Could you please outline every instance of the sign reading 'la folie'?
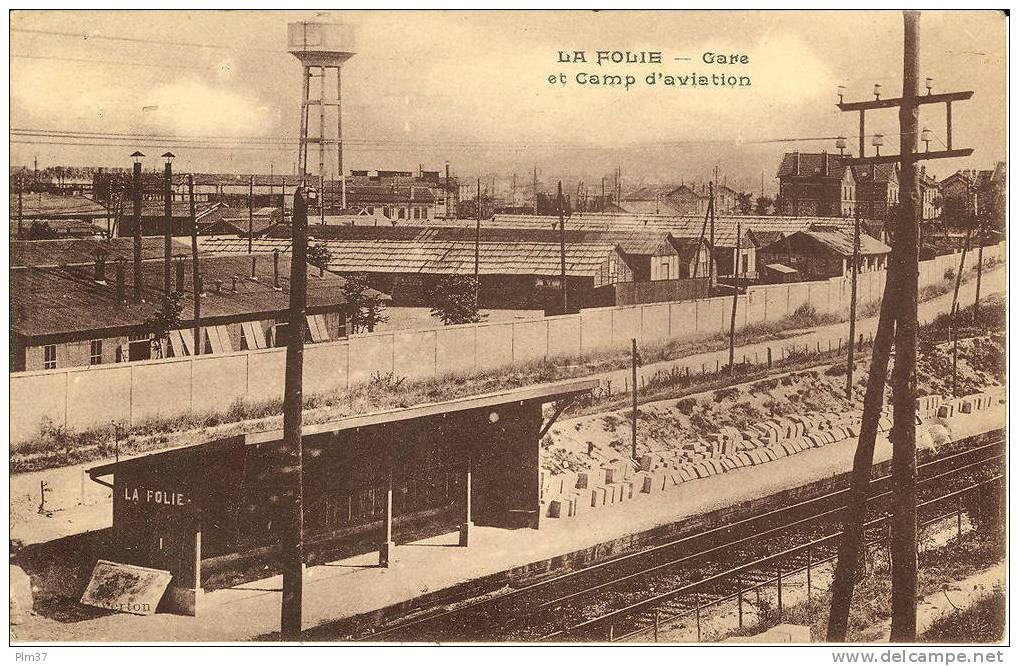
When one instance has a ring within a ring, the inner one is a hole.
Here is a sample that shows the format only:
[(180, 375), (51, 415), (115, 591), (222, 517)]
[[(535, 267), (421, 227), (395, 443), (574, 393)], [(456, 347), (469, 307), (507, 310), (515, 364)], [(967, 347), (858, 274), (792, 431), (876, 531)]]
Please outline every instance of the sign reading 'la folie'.
[(123, 499), (130, 502), (141, 504), (153, 504), (167, 506), (185, 506), (191, 503), (191, 499), (182, 492), (175, 492), (171, 490), (136, 487), (125, 487), (123, 490)]

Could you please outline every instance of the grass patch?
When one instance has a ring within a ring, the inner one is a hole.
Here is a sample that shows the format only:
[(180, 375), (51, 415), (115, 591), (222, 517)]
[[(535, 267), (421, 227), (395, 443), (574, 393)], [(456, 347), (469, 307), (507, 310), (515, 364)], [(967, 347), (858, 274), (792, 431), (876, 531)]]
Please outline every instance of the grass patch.
[(923, 642), (936, 643), (958, 643), (963, 644), (1000, 642), (1004, 635), (1006, 602), (1005, 595), (1000, 586), (996, 586), (988, 597), (980, 600), (968, 608), (949, 614), (935, 620), (920, 638)]

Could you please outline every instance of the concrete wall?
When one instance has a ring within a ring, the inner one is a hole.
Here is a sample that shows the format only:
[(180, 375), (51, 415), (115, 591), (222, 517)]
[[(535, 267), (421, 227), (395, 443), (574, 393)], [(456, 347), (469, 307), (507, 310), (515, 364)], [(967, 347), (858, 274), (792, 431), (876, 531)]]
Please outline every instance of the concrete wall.
[[(305, 346), (305, 395), (347, 388), (370, 380), (375, 373), (419, 379), (493, 369), (525, 363), (629, 347), (632, 336), (644, 344), (688, 339), (728, 332), (731, 311), (731, 296), (691, 301), (584, 310), (577, 314), (543, 318), (531, 321), (509, 321), (361, 335), (337, 341)], [(9, 374), (11, 405), (10, 438), (14, 444), (36, 436), (44, 423), (80, 430), (113, 422), (135, 425), (189, 411), (210, 412), (223, 410), (239, 400), (252, 402), (282, 399), (285, 351), (284, 347), (224, 354)], [(737, 302), (737, 327), (768, 321), (779, 321), (806, 303), (823, 312), (847, 312), (850, 299), (849, 281), (842, 277), (825, 281), (752, 287)], [(920, 288), (943, 280), (947, 269), (958, 270), (958, 254), (941, 257), (920, 264)], [(887, 275), (883, 272), (861, 273), (858, 285), (859, 301), (864, 304), (879, 299)], [(985, 249), (985, 258), (1004, 258), (1004, 245)]]

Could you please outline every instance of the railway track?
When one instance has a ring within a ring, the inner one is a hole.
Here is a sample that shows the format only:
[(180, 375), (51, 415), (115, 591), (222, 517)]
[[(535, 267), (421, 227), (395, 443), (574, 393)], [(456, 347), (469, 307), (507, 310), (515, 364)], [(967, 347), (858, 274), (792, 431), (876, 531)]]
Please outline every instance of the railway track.
[[(832, 559), (837, 548), (847, 491), (841, 490), (733, 522), (538, 581), (499, 594), (452, 602), (448, 606), (430, 609), (383, 626), (360, 631), (338, 625), (313, 629), (315, 639), (395, 642), (408, 641), (545, 641), (623, 640), (651, 630), (665, 619), (700, 614), (703, 610), (774, 583), (776, 578), (801, 573)], [(1004, 458), (1002, 438), (925, 462), (918, 466), (921, 520), (930, 522), (939, 505), (974, 489), (974, 480), (995, 476), (987, 470), (999, 468)], [(867, 525), (869, 541), (881, 540), (891, 499), (888, 475), (872, 480)]]

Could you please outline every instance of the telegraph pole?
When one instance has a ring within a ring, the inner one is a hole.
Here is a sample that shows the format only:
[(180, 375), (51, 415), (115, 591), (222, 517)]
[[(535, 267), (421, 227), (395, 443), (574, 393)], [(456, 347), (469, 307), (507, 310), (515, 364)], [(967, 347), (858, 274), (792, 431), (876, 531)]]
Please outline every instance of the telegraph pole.
[(735, 351), (735, 330), (738, 300), (739, 290), (739, 268), (741, 261), (740, 253), (741, 247), (741, 222), (737, 219), (736, 236), (736, 247), (733, 265), (733, 298), (731, 312), (729, 343), (729, 373), (731, 377), (735, 375), (734, 367)]
[(855, 359), (858, 280), (860, 257), (860, 218), (858, 201), (854, 207), (854, 233), (851, 280), (851, 292), (850, 315), (847, 354), (846, 400), (852, 400), (852, 391)]
[(172, 223), (172, 168), (171, 164), (174, 157), (173, 152), (166, 152), (161, 156), (165, 159), (164, 174), (164, 293), (166, 299), (170, 297), (172, 290), (171, 274), (172, 270), (172, 236), (173, 232)]
[(480, 227), (482, 214), (481, 213), (481, 201), (480, 176), (477, 180), (476, 213), (475, 248), (474, 267), (475, 307), (479, 306), (480, 278)]
[(536, 217), (538, 214), (538, 189), (537, 168), (535, 164), (533, 172), (533, 180), (534, 202), (533, 213)]
[(714, 285), (715, 279), (714, 255), (715, 249), (715, 211), (714, 200), (713, 181), (709, 181), (709, 200), (708, 204), (709, 226), (709, 242), (710, 244), (708, 274), (709, 280), (709, 296), (710, 290)]
[(560, 266), (561, 288), (561, 314), (567, 314), (566, 266), (565, 249), (564, 209), (564, 202), (562, 190), (562, 181), (558, 181), (558, 193), (557, 197), (558, 201), (559, 227), (560, 237)]
[(283, 586), (281, 613), (281, 641), (297, 641), (301, 636), (304, 556), (303, 535), (303, 474), (302, 419), (304, 335), (306, 313), (307, 249), (307, 233), (308, 213), (305, 188), (302, 184), (295, 193), (293, 208), (290, 298), (284, 395), (284, 419), (281, 458), (281, 485), (283, 489), (284, 518), (281, 531)]
[[(894, 337), (896, 356), (892, 379), (894, 424), (890, 435), (893, 451), (892, 480), (895, 513), (892, 522), (892, 621), (891, 638), (893, 642), (915, 642), (916, 630), (917, 559), (915, 422), (918, 246), (920, 201), (915, 168), (918, 160), (964, 157), (973, 153), (972, 149), (952, 149), (951, 102), (971, 99), (972, 91), (933, 94), (927, 79), (928, 94), (918, 97), (918, 11), (904, 11), (903, 97), (881, 99), (879, 86), (875, 86), (875, 100), (844, 103), (840, 86), (839, 110), (860, 112), (860, 158), (846, 158), (847, 165), (898, 163), (900, 167), (900, 220), (896, 230), (872, 358), (859, 441), (855, 458), (849, 501), (832, 590), (832, 603), (827, 636), (829, 642), (846, 640), (850, 604), (862, 548), (863, 528), (878, 419), (880, 414), (889, 355)], [(899, 108), (900, 128), (900, 155), (865, 156), (865, 110)], [(916, 153), (919, 105), (946, 103), (946, 150)]]
[(16, 176), (17, 196), (17, 235), (19, 240), (23, 240), (23, 231), (22, 227), (23, 215), (22, 210), (23, 180), (20, 175)]
[(187, 177), (189, 205), (192, 259), (192, 286), (194, 315), (193, 330), (193, 355), (197, 356), (202, 353), (201, 326), (200, 320), (201, 304), (201, 281), (198, 248), (196, 210), (194, 194), (194, 175), (189, 173)]
[[(325, 191), (324, 184), (324, 175), (320, 172), (319, 181), (319, 185), (318, 200), (320, 216), (320, 224), (325, 225), (324, 202), (325, 197), (324, 192)], [(412, 200), (410, 204), (413, 204)]]
[(249, 176), (249, 186), (248, 209), (249, 216), (248, 223), (248, 253), (249, 255), (253, 253), (253, 199), (254, 175)]
[(902, 216), (895, 234), (895, 242), (903, 247), (898, 256), (906, 268), (900, 275), (903, 284), (895, 337), (896, 354), (892, 376), (894, 425), (891, 434), (893, 452), (892, 477), (894, 508), (892, 519), (891, 550), (893, 587), (891, 640), (895, 642), (915, 642), (918, 580), (917, 563), (915, 406), (918, 315), (918, 233), (920, 213), (916, 163), (913, 157), (918, 143), (918, 107), (915, 101), (918, 91), (919, 47), (919, 11), (904, 11), (904, 58), (902, 103), (899, 108), (900, 138), (900, 207)]
[(638, 376), (637, 369), (640, 362), (637, 347), (637, 343), (636, 338), (632, 338), (631, 341), (632, 394), (631, 425), (631, 456), (634, 461), (638, 460), (637, 455), (637, 438), (638, 416), (638, 399), (637, 395), (638, 383)]
[(978, 320), (982, 274), (983, 254), (985, 231), (985, 222), (981, 220), (978, 227), (978, 235), (977, 239), (978, 245), (977, 268), (977, 277), (976, 281), (973, 320), (975, 324)]
[(142, 246), (141, 223), (141, 192), (142, 186), (141, 159), (145, 156), (139, 150), (132, 154), (134, 160), (132, 176), (133, 226), (133, 296), (136, 303), (142, 303), (141, 284)]

